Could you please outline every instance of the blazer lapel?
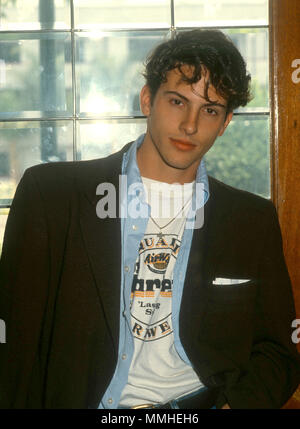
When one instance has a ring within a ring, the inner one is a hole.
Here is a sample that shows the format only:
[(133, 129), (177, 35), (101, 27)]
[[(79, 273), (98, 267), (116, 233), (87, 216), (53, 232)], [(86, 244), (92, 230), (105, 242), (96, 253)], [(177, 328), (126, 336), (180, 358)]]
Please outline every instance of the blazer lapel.
[[(97, 160), (88, 165), (88, 171), (83, 175), (85, 180), (78, 185), (81, 187), (80, 198), (80, 223), (84, 241), (99, 298), (111, 335), (117, 355), (118, 349), (120, 307), (121, 263), (121, 226), (120, 219), (118, 215), (119, 205), (119, 174), (121, 174), (121, 167), (123, 151), (108, 158), (103, 163), (103, 160)], [(99, 184), (104, 182), (112, 184), (116, 192), (112, 197), (116, 197), (116, 218), (108, 217), (104, 219), (100, 219), (97, 215), (96, 208), (101, 197), (96, 195), (96, 189)]]
[(212, 281), (219, 270), (221, 259), (228, 246), (228, 240), (232, 239), (228, 233), (232, 228), (232, 215), (234, 208), (234, 203), (229, 197), (229, 193), (224, 193), (215, 180), (209, 177), (210, 197), (205, 212), (205, 245), (203, 259), (204, 257), (204, 275), (208, 283)]
[[(209, 177), (210, 197), (205, 206), (204, 213), (204, 224), (202, 228), (194, 230), (192, 243), (183, 293), (181, 309), (181, 325), (183, 331), (191, 329), (190, 323), (195, 323), (199, 324), (202, 318), (205, 317), (208, 295), (208, 288), (218, 272), (218, 268), (223, 254), (226, 250), (226, 241), (228, 238), (224, 232), (227, 228), (226, 226), (230, 221), (233, 208), (231, 202), (226, 199), (214, 180)], [(192, 315), (194, 320), (189, 319)]]

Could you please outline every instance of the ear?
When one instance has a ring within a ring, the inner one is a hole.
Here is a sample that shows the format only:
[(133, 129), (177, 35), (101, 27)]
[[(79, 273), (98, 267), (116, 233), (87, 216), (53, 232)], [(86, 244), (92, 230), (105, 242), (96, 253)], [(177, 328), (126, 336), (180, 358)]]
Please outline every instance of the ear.
[(151, 96), (150, 89), (148, 85), (144, 85), (140, 93), (140, 104), (141, 110), (144, 115), (148, 117), (150, 115), (151, 111)]
[(233, 112), (229, 112), (228, 114), (227, 112), (227, 115), (223, 125), (218, 135), (218, 136), (222, 136), (226, 129), (232, 119), (233, 115)]

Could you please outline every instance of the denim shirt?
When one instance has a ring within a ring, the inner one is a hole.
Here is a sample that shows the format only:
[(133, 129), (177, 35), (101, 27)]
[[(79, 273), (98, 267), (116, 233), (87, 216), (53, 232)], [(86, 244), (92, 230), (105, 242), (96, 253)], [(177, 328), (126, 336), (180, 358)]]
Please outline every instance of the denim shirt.
[[(130, 298), (134, 269), (138, 254), (139, 243), (143, 238), (151, 211), (150, 206), (146, 203), (144, 189), (136, 158), (137, 149), (143, 142), (145, 135), (143, 134), (134, 142), (123, 156), (121, 190), (121, 222), (122, 250), (121, 271), (122, 275), (120, 300), (120, 329), (118, 355), (118, 360), (113, 377), (99, 405), (98, 409), (117, 409), (121, 394), (126, 384), (134, 350), (134, 342), (131, 330)], [(175, 265), (173, 278), (174, 280), (172, 300), (172, 320), (174, 335), (174, 345), (180, 357), (189, 365), (191, 364), (184, 350), (179, 337), (179, 314), (185, 276), (192, 239), (194, 227), (196, 209), (203, 208), (209, 197), (208, 180), (204, 160), (202, 160), (198, 168), (195, 183), (200, 185), (201, 192), (193, 193), (192, 205), (187, 220), (177, 261)]]

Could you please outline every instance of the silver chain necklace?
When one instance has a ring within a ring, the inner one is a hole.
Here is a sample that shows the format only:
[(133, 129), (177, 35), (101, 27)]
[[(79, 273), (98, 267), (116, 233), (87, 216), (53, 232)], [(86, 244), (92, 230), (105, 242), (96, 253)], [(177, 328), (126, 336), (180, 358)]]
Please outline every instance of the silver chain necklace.
[(176, 215), (176, 216), (171, 219), (168, 223), (163, 226), (159, 226), (157, 222), (155, 221), (151, 215), (150, 214), (150, 218), (155, 225), (160, 231), (160, 232), (155, 234), (161, 239), (164, 237), (164, 233), (161, 231), (165, 228), (171, 224), (178, 216), (184, 209), (191, 200), (192, 197), (190, 197), (188, 201), (184, 204)]

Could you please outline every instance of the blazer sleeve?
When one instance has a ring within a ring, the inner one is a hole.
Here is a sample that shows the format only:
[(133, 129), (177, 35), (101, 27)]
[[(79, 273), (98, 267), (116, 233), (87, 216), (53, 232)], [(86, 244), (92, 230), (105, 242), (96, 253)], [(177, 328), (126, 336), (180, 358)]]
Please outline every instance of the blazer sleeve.
[(6, 342), (0, 345), (0, 408), (40, 408), (42, 404), (42, 397), (43, 369), (39, 354), (39, 340), (41, 335), (43, 318), (47, 296), (49, 273), (48, 236), (45, 212), (41, 195), (33, 174), (30, 168), (25, 173), (18, 186), (8, 217), (0, 263), (0, 317), (6, 324)]
[(221, 407), (224, 403), (228, 402), (231, 408), (281, 408), (292, 395), (298, 386), (300, 379), (300, 361), (296, 346), (292, 341), (292, 322), (295, 318), (295, 311), (291, 285), (283, 254), (281, 232), (275, 208), (272, 203), (271, 209), (267, 211), (267, 221), (268, 227), (259, 269), (259, 283), (255, 316), (255, 326), (252, 352), (248, 364), (239, 380), (232, 384), (228, 382), (223, 394), (219, 398), (217, 406)]

